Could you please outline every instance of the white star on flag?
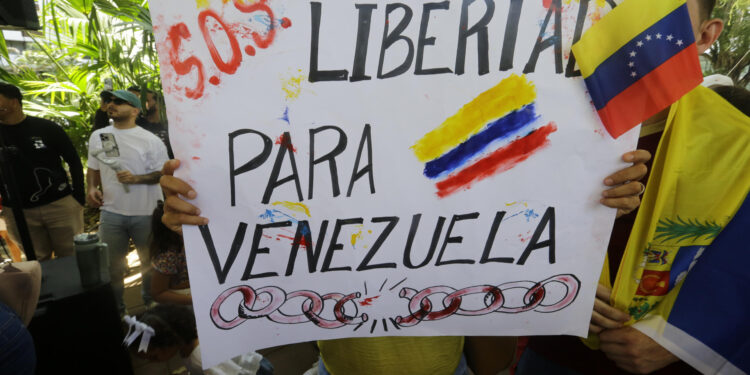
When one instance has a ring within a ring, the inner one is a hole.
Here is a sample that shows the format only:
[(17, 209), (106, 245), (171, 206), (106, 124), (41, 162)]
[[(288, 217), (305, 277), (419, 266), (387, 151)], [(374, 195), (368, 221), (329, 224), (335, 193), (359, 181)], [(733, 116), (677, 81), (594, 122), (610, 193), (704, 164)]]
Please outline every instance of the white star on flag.
[(679, 40), (675, 43), (679, 46), (682, 46), (684, 44), (682, 40)]
[(637, 75), (637, 73), (635, 72), (631, 72), (631, 76), (634, 77), (638, 76)]
[(652, 39), (651, 35), (647, 35), (645, 39), (648, 41), (651, 41)]
[(669, 41), (672, 41), (670, 40), (674, 39), (673, 35), (669, 34), (671, 35), (668, 35), (666, 39)]
[(663, 34), (657, 33), (656, 36), (657, 39), (661, 39), (662, 35)]
[(630, 67), (634, 67), (635, 63), (631, 61), (631, 62), (628, 63), (629, 68)]
[(642, 41), (638, 41), (637, 44), (638, 47), (642, 47), (644, 44)]
[(630, 54), (631, 57), (635, 57), (636, 56), (636, 52), (635, 51), (631, 51)]

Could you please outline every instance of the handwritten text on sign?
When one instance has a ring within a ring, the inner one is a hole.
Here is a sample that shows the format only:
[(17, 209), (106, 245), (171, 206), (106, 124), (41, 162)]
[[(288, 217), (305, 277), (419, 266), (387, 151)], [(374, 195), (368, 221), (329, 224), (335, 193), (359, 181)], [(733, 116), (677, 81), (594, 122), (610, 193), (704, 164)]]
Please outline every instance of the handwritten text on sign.
[(585, 333), (613, 213), (598, 204), (602, 178), (620, 167), (617, 157), (632, 147), (633, 135), (614, 141), (601, 129), (568, 49), (584, 30), (615, 4), (610, 2), (516, 1), (471, 0), (434, 2), (358, 2), (273, 0), (197, 1), (194, 8), (179, 0), (161, 0), (151, 4), (174, 147), (183, 164), (179, 173), (199, 191), (198, 205), (211, 224), (185, 230), (191, 285), (205, 364), (209, 365), (252, 349), (300, 341), (358, 336), (495, 335)]

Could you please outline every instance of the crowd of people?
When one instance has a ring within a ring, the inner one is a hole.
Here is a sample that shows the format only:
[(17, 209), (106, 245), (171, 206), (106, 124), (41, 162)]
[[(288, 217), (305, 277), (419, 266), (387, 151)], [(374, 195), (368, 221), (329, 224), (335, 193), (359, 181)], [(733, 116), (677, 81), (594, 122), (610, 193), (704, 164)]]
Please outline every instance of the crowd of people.
[[(14, 181), (16, 196), (2, 189), (3, 217), (13, 242), (23, 243), (11, 208), (21, 207), (37, 260), (74, 255), (73, 236), (83, 231), (83, 205), (100, 209), (98, 236), (108, 245), (111, 283), (120, 313), (129, 324), (126, 340), (133, 353), (152, 361), (165, 361), (178, 354), (191, 375), (202, 372), (181, 226), (208, 224), (197, 207), (189, 202), (199, 194), (186, 182), (173, 176), (180, 163), (173, 159), (166, 124), (160, 118), (160, 98), (157, 92), (131, 87), (126, 90), (109, 90), (101, 93), (101, 107), (96, 113), (88, 146), (88, 163), (85, 175), (80, 158), (63, 129), (53, 122), (23, 114), (23, 95), (17, 87), (0, 82), (0, 133), (3, 147), (14, 146), (10, 161)], [(319, 374), (498, 374), (518, 356), (516, 374), (565, 374), (576, 375), (633, 373), (676, 374), (698, 373), (695, 369), (649, 337), (626, 323), (634, 316), (612, 305), (610, 283), (599, 284), (589, 332), (599, 338), (600, 350), (592, 350), (574, 336), (535, 337), (522, 340), (500, 337), (407, 337), (355, 338), (319, 341), (320, 359), (315, 370)], [(618, 270), (646, 187), (651, 157), (657, 151), (669, 112), (669, 108), (644, 123), (637, 150), (623, 155), (624, 169), (604, 178), (601, 204), (617, 209), (618, 218), (608, 248), (608, 269)], [(715, 0), (688, 0), (698, 52), (703, 53), (718, 39), (723, 27), (722, 20), (710, 18)], [(150, 308), (136, 318), (128, 317), (123, 294), (130, 240), (135, 245), (141, 264), (143, 301)], [(272, 374), (273, 365), (256, 353), (250, 353), (222, 364), (215, 374)], [(713, 90), (746, 115), (750, 114), (750, 91), (723, 85)], [(29, 356), (11, 357), (0, 334), (0, 373), (26, 374), (19, 363)], [(0, 299), (0, 333), (9, 325), (16, 327), (12, 334), (21, 337), (24, 322)], [(10, 179), (3, 175), (3, 186), (9, 186)], [(614, 282), (618, 272), (612, 272), (610, 282)], [(523, 354), (514, 355), (520, 347)]]

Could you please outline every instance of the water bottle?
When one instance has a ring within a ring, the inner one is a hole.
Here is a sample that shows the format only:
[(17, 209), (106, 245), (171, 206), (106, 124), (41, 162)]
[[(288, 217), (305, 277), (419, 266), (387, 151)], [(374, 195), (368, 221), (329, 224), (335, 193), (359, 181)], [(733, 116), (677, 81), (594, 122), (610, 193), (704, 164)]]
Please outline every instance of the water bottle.
[(109, 262), (107, 248), (107, 244), (100, 242), (98, 234), (89, 234), (85, 233), (74, 236), (74, 240), (76, 257), (81, 281), (81, 285), (85, 288), (95, 286), (103, 282), (102, 271), (108, 273), (109, 267)]

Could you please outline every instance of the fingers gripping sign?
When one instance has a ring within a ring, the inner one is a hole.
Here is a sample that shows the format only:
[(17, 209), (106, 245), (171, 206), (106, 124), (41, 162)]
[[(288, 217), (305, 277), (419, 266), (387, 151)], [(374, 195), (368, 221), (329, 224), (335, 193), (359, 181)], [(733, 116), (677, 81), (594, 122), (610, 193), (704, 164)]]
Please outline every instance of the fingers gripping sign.
[(208, 224), (208, 219), (200, 216), (201, 210), (187, 201), (197, 198), (197, 194), (189, 184), (178, 178), (174, 177), (174, 172), (179, 168), (180, 164), (179, 160), (169, 160), (163, 167), (160, 183), (165, 195), (164, 214), (162, 217), (162, 221), (167, 227), (176, 232), (182, 233), (182, 225), (204, 225)]
[(622, 161), (633, 164), (605, 178), (604, 183), (609, 189), (603, 191), (600, 203), (608, 207), (617, 208), (617, 217), (628, 214), (636, 209), (640, 204), (640, 197), (645, 190), (645, 185), (640, 181), (647, 175), (648, 171), (646, 164), (651, 158), (651, 154), (645, 150), (637, 150), (623, 155)]

